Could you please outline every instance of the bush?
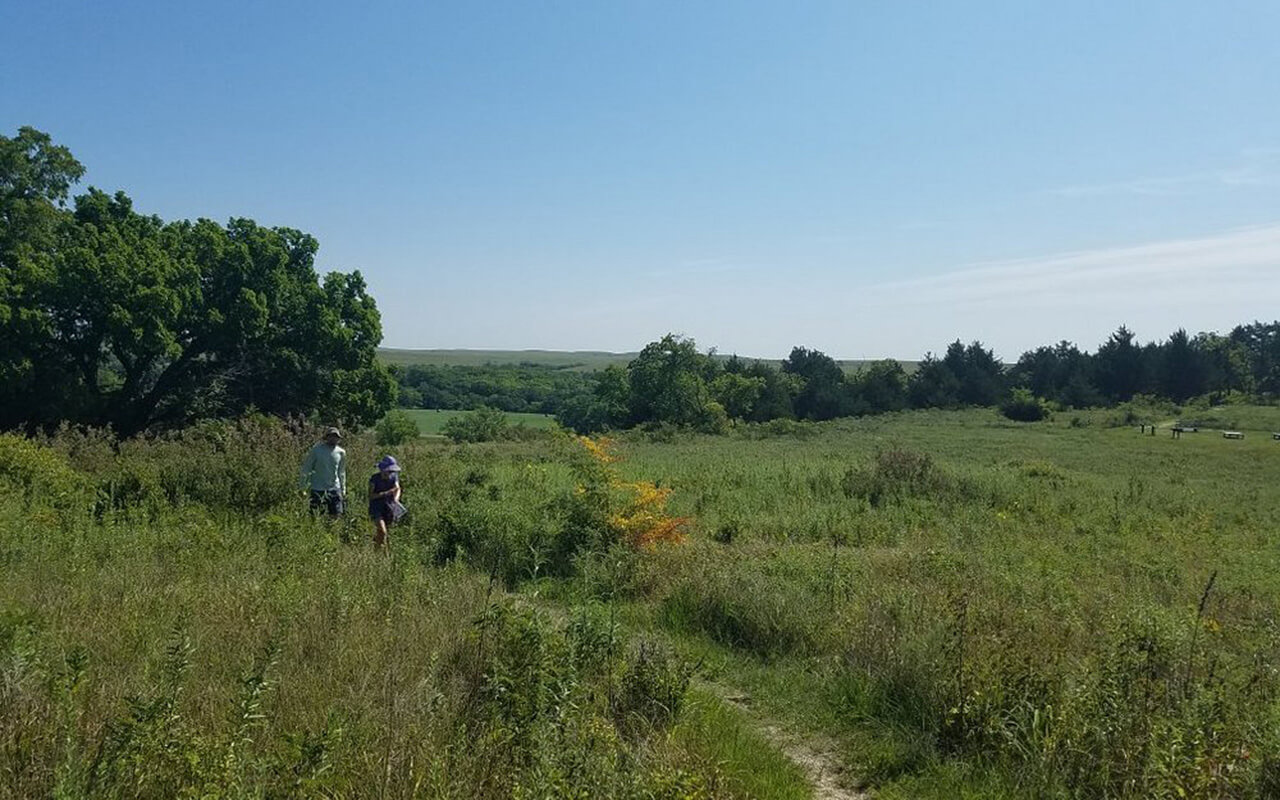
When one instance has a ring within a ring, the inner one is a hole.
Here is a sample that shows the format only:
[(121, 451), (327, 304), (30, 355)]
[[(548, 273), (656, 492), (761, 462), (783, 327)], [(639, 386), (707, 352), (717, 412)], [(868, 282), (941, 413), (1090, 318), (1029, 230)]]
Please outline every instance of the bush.
[(611, 426), (611, 411), (609, 405), (591, 395), (581, 395), (567, 399), (557, 411), (555, 417), (560, 425), (582, 435), (590, 435), (608, 430)]
[(694, 670), (693, 666), (669, 652), (659, 643), (642, 641), (623, 674), (619, 693), (615, 702), (614, 713), (620, 728), (626, 731), (640, 733), (665, 727), (678, 717)]
[(0, 483), (6, 483), (33, 499), (40, 498), (51, 501), (55, 505), (67, 505), (84, 496), (86, 478), (71, 467), (64, 455), (17, 435), (5, 434), (0, 436)]
[(1000, 487), (977, 480), (969, 474), (954, 474), (939, 467), (929, 454), (902, 448), (892, 448), (878, 451), (870, 465), (855, 465), (847, 468), (840, 480), (840, 487), (847, 498), (865, 500), (873, 509), (910, 500), (919, 500), (940, 504), (968, 503), (995, 504), (1003, 500)]
[(205, 421), (182, 431), (119, 441), (107, 430), (65, 427), (43, 441), (46, 449), (65, 463), (76, 464), (85, 474), (79, 478), (87, 493), (98, 493), (98, 510), (113, 509), (153, 515), (183, 503), (199, 503), (209, 509), (262, 511), (296, 499), (298, 487), (296, 465), (309, 444), (304, 431), (272, 416), (249, 415), (233, 421)]
[(436, 543), (435, 560), (442, 563), (462, 555), (473, 566), (501, 579), (508, 588), (547, 572), (558, 574), (569, 571), (563, 559), (557, 558), (561, 528), (554, 509), (517, 502), (505, 497), (499, 484), (487, 484), (484, 491), (464, 490), (451, 499), (439, 518), (440, 536)]
[(1001, 413), (1006, 417), (1015, 421), (1030, 422), (1043, 420), (1049, 416), (1049, 410), (1044, 402), (1033, 395), (1026, 389), (1018, 388), (1013, 390), (1010, 395), (1000, 406)]
[(418, 427), (411, 417), (403, 411), (394, 410), (385, 415), (375, 428), (375, 438), (378, 445), (397, 446), (416, 439), (420, 434)]
[(443, 427), (443, 434), (455, 443), (464, 443), (497, 441), (506, 438), (509, 426), (506, 415), (500, 410), (486, 406), (482, 406), (476, 410), (450, 418)]

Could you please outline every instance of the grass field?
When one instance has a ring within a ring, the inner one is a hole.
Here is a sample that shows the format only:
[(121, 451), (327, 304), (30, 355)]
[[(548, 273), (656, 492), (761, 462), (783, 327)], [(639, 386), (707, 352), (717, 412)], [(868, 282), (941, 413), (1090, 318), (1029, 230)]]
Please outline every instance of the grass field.
[[(1151, 411), (1152, 415), (1205, 422), (1200, 434), (1143, 436), (1116, 409), (1064, 414), (1044, 423), (1013, 424), (990, 410), (913, 412), (825, 424), (748, 426), (721, 437), (629, 433), (603, 449), (566, 438), (458, 446), (425, 438), (399, 452), (410, 513), (387, 554), (372, 552), (361, 514), (331, 526), (305, 518), (288, 468), (309, 441), (254, 425), (120, 446), (69, 430), (42, 447), (0, 436), (0, 562), (0, 797), (241, 796), (807, 798), (822, 773), (827, 797), (863, 787), (875, 798), (1263, 798), (1280, 796), (1280, 481), (1280, 408)], [(373, 462), (371, 441), (351, 440), (352, 463)], [(663, 532), (655, 547), (628, 546), (637, 530)], [(1217, 426), (1247, 431), (1244, 441), (1223, 440)]]
[[(440, 435), (445, 425), (449, 419), (469, 412), (456, 410), (414, 409), (401, 409), (415, 421), (422, 436)], [(552, 427), (555, 423), (554, 416), (531, 413), (507, 412), (506, 417), (510, 425), (520, 425), (536, 429), (544, 429)]]

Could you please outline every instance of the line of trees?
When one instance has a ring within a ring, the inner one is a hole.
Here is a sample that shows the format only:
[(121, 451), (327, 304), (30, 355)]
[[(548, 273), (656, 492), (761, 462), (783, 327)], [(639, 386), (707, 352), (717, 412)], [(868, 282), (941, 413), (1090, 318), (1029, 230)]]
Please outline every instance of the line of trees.
[(234, 218), (224, 225), (206, 219), (169, 221), (136, 212), (128, 195), (92, 189), (67, 202), (85, 167), (46, 134), (25, 126), (12, 138), (0, 136), (0, 429), (53, 427), (65, 421), (113, 428), (121, 435), (186, 424), (198, 418), (237, 416), (251, 409), (283, 416), (322, 413), (327, 419), (365, 425), (377, 421), (396, 400), (398, 378), (403, 405), (555, 412), (563, 423), (583, 432), (661, 422), (718, 431), (731, 421), (820, 420), (903, 409), (1049, 401), (1068, 408), (1122, 402), (1141, 392), (1183, 402), (1192, 397), (1234, 392), (1271, 397), (1280, 396), (1280, 322), (1243, 324), (1227, 334), (1176, 332), (1163, 341), (1142, 344), (1123, 326), (1091, 355), (1068, 341), (1028, 351), (1009, 369), (979, 342), (951, 344), (940, 358), (928, 354), (910, 376), (896, 360), (877, 361), (851, 375), (822, 352), (797, 346), (779, 366), (700, 353), (692, 340), (670, 335), (651, 343), (625, 367), (612, 366), (592, 376), (545, 367), (408, 367), (394, 375), (375, 358), (381, 335), (380, 316), (359, 272), (319, 275), (314, 267), (318, 242), (305, 232)]
[(375, 359), (381, 335), (380, 315), (360, 273), (329, 273), (322, 280), (314, 268), (317, 240), (291, 228), (267, 228), (240, 217), (223, 225), (206, 219), (169, 221), (136, 212), (128, 195), (91, 189), (67, 204), (68, 194), (84, 173), (84, 166), (46, 134), (25, 126), (12, 138), (0, 136), (0, 428), (46, 428), (66, 421), (114, 428), (121, 435), (185, 424), (196, 418), (237, 416), (251, 409), (278, 415), (325, 414), (327, 419), (363, 424), (375, 423), (394, 402), (396, 386), (388, 370)]
[(556, 415), (562, 424), (582, 432), (664, 423), (712, 432), (723, 430), (731, 420), (762, 422), (777, 419), (824, 420), (907, 409), (1005, 405), (1022, 409), (1047, 401), (1067, 409), (1122, 403), (1141, 393), (1183, 402), (1198, 396), (1220, 397), (1235, 392), (1270, 399), (1280, 396), (1280, 322), (1239, 325), (1226, 336), (1204, 332), (1193, 337), (1180, 329), (1161, 342), (1138, 343), (1131, 331), (1122, 326), (1091, 354), (1066, 341), (1026, 352), (1009, 368), (981, 343), (952, 342), (940, 358), (928, 353), (911, 375), (895, 360), (876, 361), (854, 373), (845, 373), (834, 359), (819, 351), (796, 346), (778, 368), (759, 361), (749, 363), (736, 357), (721, 360), (698, 351), (694, 340), (669, 334), (645, 347), (626, 367), (612, 366), (596, 374), (593, 390), (566, 400)]
[(392, 365), (391, 370), (399, 385), (399, 406), (406, 408), (424, 408), (470, 410), (487, 407), (509, 412), (556, 413), (569, 399), (591, 391), (594, 384), (590, 374), (568, 367), (526, 363), (514, 365)]

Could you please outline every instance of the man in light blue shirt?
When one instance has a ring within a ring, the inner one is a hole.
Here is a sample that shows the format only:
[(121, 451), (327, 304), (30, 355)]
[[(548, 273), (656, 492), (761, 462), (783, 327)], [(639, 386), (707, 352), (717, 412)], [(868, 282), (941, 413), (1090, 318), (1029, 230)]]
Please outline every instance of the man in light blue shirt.
[(342, 435), (336, 427), (326, 429), (324, 440), (310, 449), (303, 461), (301, 469), (301, 481), (303, 486), (310, 489), (310, 509), (314, 514), (323, 508), (330, 517), (338, 517), (343, 514), (347, 482), (345, 451), (338, 445)]

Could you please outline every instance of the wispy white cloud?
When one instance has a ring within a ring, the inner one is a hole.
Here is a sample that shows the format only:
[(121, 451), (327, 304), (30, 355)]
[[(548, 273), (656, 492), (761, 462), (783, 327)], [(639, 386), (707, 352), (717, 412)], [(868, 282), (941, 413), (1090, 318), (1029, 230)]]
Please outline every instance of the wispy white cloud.
[(1049, 194), (1071, 198), (1078, 198), (1120, 194), (1155, 196), (1173, 196), (1188, 195), (1214, 189), (1280, 185), (1280, 148), (1268, 147), (1253, 147), (1242, 150), (1240, 163), (1227, 167), (1190, 172), (1171, 176), (1144, 177), (1120, 181), (1066, 186), (1050, 189)]
[(940, 275), (880, 284), (871, 290), (885, 297), (901, 297), (904, 292), (946, 301), (978, 303), (1013, 299), (1030, 302), (1042, 297), (1106, 300), (1121, 292), (1157, 291), (1166, 296), (1171, 287), (1182, 293), (1234, 292), (1243, 287), (1264, 283), (1271, 288), (1268, 294), (1280, 294), (1280, 223), (1231, 230), (1222, 234), (1000, 262), (968, 265)]
[[(1280, 307), (1280, 220), (1270, 224), (1140, 244), (1052, 254), (1017, 260), (955, 264), (951, 269), (915, 278), (877, 281), (859, 270), (820, 273), (813, 265), (768, 269), (757, 259), (688, 258), (657, 263), (664, 277), (654, 279), (642, 268), (609, 282), (582, 282), (562, 289), (554, 304), (531, 303), (522, 289), (484, 296), (484, 309), (462, 303), (443, 303), (431, 317), (438, 332), (432, 342), (476, 347), (635, 350), (667, 331), (685, 331), (702, 346), (759, 357), (784, 357), (793, 345), (814, 347), (841, 358), (880, 357), (918, 358), (927, 351), (939, 352), (953, 339), (980, 340), (1009, 361), (1031, 347), (1066, 339), (1092, 350), (1123, 322), (1145, 340), (1166, 336), (1178, 328), (1221, 331), (1254, 319), (1275, 319)], [(400, 337), (389, 341), (421, 346), (424, 339)]]
[(1065, 338), (1091, 348), (1122, 322), (1146, 337), (1162, 337), (1182, 326), (1190, 330), (1221, 330), (1257, 318), (1273, 319), (1280, 304), (1280, 222), (1204, 236), (1006, 261), (963, 265), (949, 271), (920, 278), (889, 281), (813, 299), (813, 312), (793, 321), (797, 327), (809, 325), (814, 334), (844, 327), (857, 348), (832, 347), (841, 356), (860, 353), (905, 356), (939, 348), (955, 338), (982, 340), (1004, 357), (1014, 358), (1026, 348)]

